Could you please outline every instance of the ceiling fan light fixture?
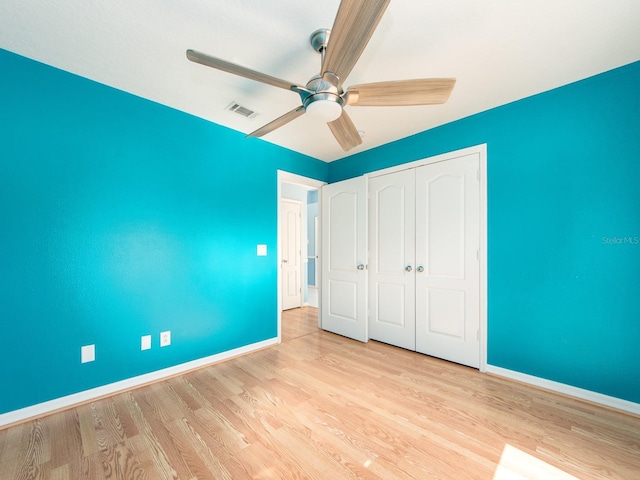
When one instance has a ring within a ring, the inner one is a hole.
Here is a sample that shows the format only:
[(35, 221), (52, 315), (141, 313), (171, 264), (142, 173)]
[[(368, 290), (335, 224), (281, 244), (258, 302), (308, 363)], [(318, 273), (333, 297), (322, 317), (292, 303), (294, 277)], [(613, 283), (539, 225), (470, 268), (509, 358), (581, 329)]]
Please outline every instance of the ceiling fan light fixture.
[[(189, 60), (225, 72), (296, 93), (300, 96), (301, 105), (247, 135), (251, 137), (261, 137), (307, 113), (321, 122), (325, 122), (342, 148), (347, 151), (363, 143), (364, 132), (358, 131), (344, 107), (348, 106), (371, 106), (375, 107), (442, 104), (446, 102), (455, 84), (455, 78), (433, 78), (391, 81), (353, 85), (344, 90), (343, 85), (368, 43), (391, 0), (341, 0), (334, 22), (333, 33), (327, 29), (316, 30), (310, 37), (311, 47), (321, 55), (321, 71), (309, 80), (305, 86), (271, 76), (228, 61), (189, 49), (185, 52)], [(234, 112), (250, 117), (254, 112), (238, 105)]]
[(321, 93), (310, 96), (304, 103), (304, 106), (307, 114), (314, 118), (327, 123), (335, 120), (341, 116), (342, 112), (342, 105), (340, 97), (336, 95), (328, 93)]

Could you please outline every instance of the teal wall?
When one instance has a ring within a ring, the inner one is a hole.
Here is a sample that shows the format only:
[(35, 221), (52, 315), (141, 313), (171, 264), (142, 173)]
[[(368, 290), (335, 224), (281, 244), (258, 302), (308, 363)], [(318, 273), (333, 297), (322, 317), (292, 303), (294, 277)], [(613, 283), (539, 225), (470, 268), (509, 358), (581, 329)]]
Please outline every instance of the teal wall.
[[(0, 50), (0, 392), (0, 414), (13, 410), (275, 337), (277, 333), (277, 223), (277, 168), (324, 181), (328, 179), (328, 164), (255, 139), (244, 139), (242, 134), (154, 103)], [(80, 364), (80, 346), (96, 344), (96, 362)], [(159, 332), (172, 330), (172, 346), (159, 349)], [(153, 349), (140, 352), (140, 336), (153, 335)], [(256, 257), (256, 244), (268, 244), (269, 256)]]
[(640, 189), (640, 61), (579, 82), (491, 110), (330, 164), (330, 182), (376, 170), (486, 142), (488, 150), (488, 355), (489, 364), (640, 403)]
[[(640, 62), (328, 164), (306, 157), (191, 116), (0, 50), (0, 397), (0, 414), (274, 337), (277, 329), (276, 306), (277, 168), (330, 182), (481, 143), (488, 144), (489, 324), (489, 363), (495, 365), (640, 403), (640, 280), (640, 185)], [(95, 342), (97, 361), (80, 365), (80, 346)], [(158, 332), (172, 330), (173, 345), (158, 349)], [(153, 334), (153, 349), (140, 352), (140, 335)], [(256, 244), (267, 243), (270, 256), (256, 257)]]

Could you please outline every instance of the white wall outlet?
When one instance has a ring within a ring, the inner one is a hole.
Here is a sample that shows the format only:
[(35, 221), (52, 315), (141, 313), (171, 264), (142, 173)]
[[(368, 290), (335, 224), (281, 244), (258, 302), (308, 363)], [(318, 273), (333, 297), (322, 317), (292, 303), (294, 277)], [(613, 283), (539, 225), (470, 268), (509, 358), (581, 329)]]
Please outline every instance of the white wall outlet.
[(141, 337), (141, 350), (146, 350), (151, 349), (151, 345), (152, 339), (151, 335), (146, 335)]
[(93, 345), (89, 345), (83, 346), (81, 348), (81, 363), (85, 363), (92, 362), (95, 360), (95, 345), (91, 344)]
[(160, 347), (170, 346), (171, 342), (171, 332), (169, 331), (165, 331), (160, 333)]
[(267, 245), (265, 244), (258, 244), (257, 247), (257, 256), (267, 256)]

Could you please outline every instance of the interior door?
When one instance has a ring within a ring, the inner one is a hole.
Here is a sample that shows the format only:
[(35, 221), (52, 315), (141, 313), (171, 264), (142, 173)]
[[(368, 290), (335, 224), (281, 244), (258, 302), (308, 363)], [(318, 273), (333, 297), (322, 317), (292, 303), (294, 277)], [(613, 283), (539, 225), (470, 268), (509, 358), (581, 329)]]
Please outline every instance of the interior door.
[(369, 338), (412, 350), (416, 349), (415, 334), (415, 168), (372, 178), (369, 183)]
[(416, 351), (477, 368), (479, 367), (479, 328), (480, 324), (479, 261), (480, 222), (479, 201), (479, 154), (473, 154), (416, 168)]
[(301, 211), (302, 207), (301, 202), (287, 199), (281, 199), (281, 249), (282, 309), (284, 310), (301, 307), (302, 305), (302, 299), (301, 224)]
[(322, 329), (364, 342), (368, 341), (367, 314), (367, 217), (366, 213), (367, 203), (367, 182), (365, 176), (327, 185), (322, 188), (321, 223), (322, 227), (322, 263), (321, 324)]

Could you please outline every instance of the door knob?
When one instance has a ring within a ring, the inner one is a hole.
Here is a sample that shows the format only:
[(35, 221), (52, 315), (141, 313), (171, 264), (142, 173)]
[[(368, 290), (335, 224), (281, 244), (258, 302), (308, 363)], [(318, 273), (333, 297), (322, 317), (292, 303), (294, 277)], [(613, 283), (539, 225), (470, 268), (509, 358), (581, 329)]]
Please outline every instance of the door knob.
[(412, 267), (409, 265), (405, 267), (405, 271), (407, 272), (411, 272), (412, 271)]
[(425, 270), (423, 266), (418, 266), (417, 268), (417, 272), (421, 273), (425, 271), (423, 270)]
[(362, 264), (359, 264), (357, 267), (358, 270), (364, 270), (365, 268), (366, 267)]

